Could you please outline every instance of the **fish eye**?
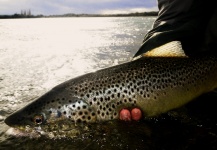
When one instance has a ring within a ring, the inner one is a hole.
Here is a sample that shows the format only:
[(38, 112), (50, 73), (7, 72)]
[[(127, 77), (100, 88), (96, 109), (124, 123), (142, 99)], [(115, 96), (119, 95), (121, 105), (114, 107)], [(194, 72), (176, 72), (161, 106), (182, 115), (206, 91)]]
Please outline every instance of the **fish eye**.
[(39, 125), (43, 123), (44, 119), (42, 115), (36, 115), (35, 117), (34, 115), (33, 122), (38, 125)]

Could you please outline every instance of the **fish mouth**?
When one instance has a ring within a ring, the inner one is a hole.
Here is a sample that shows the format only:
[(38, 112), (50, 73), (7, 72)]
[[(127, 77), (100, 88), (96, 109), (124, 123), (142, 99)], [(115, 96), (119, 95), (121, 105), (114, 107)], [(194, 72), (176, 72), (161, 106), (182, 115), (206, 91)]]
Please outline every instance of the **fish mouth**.
[(24, 120), (23, 116), (22, 118), (18, 117), (20, 115), (15, 114), (11, 114), (11, 115), (7, 117), (4, 121), (8, 126), (13, 127), (18, 125), (22, 125), (22, 120)]
[(43, 132), (38, 130), (38, 131), (34, 129), (29, 129), (28, 131), (27, 127), (28, 128), (27, 126), (24, 130), (24, 128), (18, 128), (12, 127), (8, 129), (5, 134), (9, 136), (22, 137), (38, 138), (41, 137), (41, 136)]

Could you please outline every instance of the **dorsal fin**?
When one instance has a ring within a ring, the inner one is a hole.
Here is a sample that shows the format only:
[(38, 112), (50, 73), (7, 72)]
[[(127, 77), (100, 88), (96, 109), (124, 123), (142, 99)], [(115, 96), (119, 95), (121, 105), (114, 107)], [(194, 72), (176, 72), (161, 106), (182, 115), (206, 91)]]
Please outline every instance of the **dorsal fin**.
[(159, 57), (186, 57), (184, 50), (182, 48), (181, 42), (179, 41), (174, 41), (170, 42), (158, 47), (143, 54), (142, 56), (147, 57), (156, 57), (154, 56)]

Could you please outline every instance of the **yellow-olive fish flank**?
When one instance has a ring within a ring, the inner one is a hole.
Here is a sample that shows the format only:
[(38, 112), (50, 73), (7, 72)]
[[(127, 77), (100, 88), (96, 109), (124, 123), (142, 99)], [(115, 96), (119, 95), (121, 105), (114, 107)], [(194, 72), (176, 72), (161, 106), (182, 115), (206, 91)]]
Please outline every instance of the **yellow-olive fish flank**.
[(64, 121), (65, 120), (76, 123), (81, 122), (93, 122), (104, 121), (118, 118), (119, 112), (122, 108), (132, 108), (137, 107), (141, 109), (144, 117), (150, 117), (155, 116), (181, 106), (185, 104), (204, 93), (211, 91), (217, 87), (217, 57), (213, 56), (199, 56), (194, 58), (182, 57), (143, 57), (139, 59), (112, 67), (100, 70), (96, 72), (83, 75), (65, 82), (57, 86), (27, 106), (8, 117), (5, 121), (9, 126), (28, 126), (44, 125), (58, 121)]

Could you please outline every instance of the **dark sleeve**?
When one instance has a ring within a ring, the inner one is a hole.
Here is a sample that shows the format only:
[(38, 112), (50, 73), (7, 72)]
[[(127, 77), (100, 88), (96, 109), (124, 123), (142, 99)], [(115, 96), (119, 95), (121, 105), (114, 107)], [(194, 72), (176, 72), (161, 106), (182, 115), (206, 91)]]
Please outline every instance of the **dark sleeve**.
[(189, 14), (188, 13), (191, 7), (194, 0), (158, 0), (158, 10), (159, 8), (158, 16), (155, 22), (154, 23), (153, 28), (155, 28), (160, 25), (167, 24), (173, 24), (180, 21), (183, 17), (183, 15)]
[(153, 25), (153, 29), (152, 29), (145, 35), (142, 46), (140, 48), (134, 56), (135, 57), (164, 44), (175, 40), (180, 41), (182, 44), (183, 49), (187, 55), (193, 55), (199, 52), (201, 45), (197, 43), (201, 43), (204, 41), (205, 33), (209, 21), (213, 13), (216, 8), (216, 4), (217, 0), (205, 0), (207, 1), (201, 0), (158, 0), (158, 5), (159, 11), (158, 16), (155, 21)]

